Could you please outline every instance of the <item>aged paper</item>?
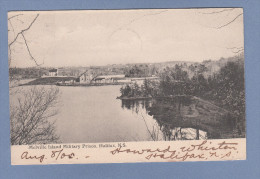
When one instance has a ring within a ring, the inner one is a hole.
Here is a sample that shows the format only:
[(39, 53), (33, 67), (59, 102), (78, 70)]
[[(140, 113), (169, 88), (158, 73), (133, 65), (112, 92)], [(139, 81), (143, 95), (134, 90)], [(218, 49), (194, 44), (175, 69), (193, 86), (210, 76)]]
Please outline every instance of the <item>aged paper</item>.
[(8, 13), (8, 50), (10, 98), (10, 124), (11, 160), (13, 165), (48, 164), (99, 163), (150, 162), (246, 160), (246, 137), (244, 59), (243, 8), (200, 8), (198, 9), (149, 9), (127, 10), (91, 10), (69, 11), (14, 11)]
[(13, 165), (44, 164), (66, 164), (99, 163), (104, 163), (147, 162), (167, 162), (190, 161), (208, 161), (231, 160), (246, 160), (246, 139), (228, 139), (226, 140), (191, 141), (149, 142), (138, 142), (116, 143), (89, 143), (85, 144), (81, 143), (65, 144), (33, 145), (12, 146), (12, 159), (11, 161)]

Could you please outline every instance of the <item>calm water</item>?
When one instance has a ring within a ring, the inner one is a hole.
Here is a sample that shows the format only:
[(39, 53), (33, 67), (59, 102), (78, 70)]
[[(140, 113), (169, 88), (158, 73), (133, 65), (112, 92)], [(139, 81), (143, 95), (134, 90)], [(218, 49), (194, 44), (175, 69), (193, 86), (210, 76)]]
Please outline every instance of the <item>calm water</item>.
[[(134, 101), (134, 103), (138, 105), (129, 106), (130, 102), (133, 105), (133, 101), (129, 102), (116, 99), (116, 97), (120, 96), (120, 86), (101, 86), (97, 87), (60, 87), (61, 95), (60, 99), (59, 114), (55, 117), (57, 120), (57, 131), (61, 137), (61, 141), (65, 143), (78, 142), (111, 142), (134, 141), (180, 140), (189, 139), (206, 139), (206, 132), (194, 128), (186, 127), (172, 126), (168, 129), (169, 126), (162, 126), (151, 112), (146, 108), (151, 107), (152, 103), (148, 101)], [(171, 134), (169, 137), (169, 131)]]
[[(109, 142), (132, 141), (143, 141), (152, 140), (147, 129), (146, 125), (140, 115), (133, 111), (121, 108), (121, 100), (115, 98), (120, 95), (120, 86), (100, 86), (98, 87), (60, 87), (61, 95), (59, 112), (56, 117), (57, 131), (60, 134), (62, 142), (66, 143), (75, 142)], [(145, 113), (147, 112), (143, 108), (142, 114), (146, 119), (149, 126), (154, 125), (155, 122), (152, 117)]]
[[(174, 106), (170, 104), (165, 107), (160, 103), (152, 106), (151, 102), (147, 101), (134, 101), (129, 102), (116, 99), (117, 96), (120, 96), (120, 86), (114, 86), (82, 87), (59, 87), (60, 91), (59, 101), (56, 107), (59, 113), (50, 120), (56, 120), (57, 135), (60, 135), (60, 139), (62, 143), (80, 143), (103, 142), (145, 141), (170, 140), (204, 139), (208, 136), (206, 132), (193, 128), (188, 125), (183, 125), (180, 129), (180, 125), (173, 125), (179, 123), (178, 120), (174, 123), (174, 118), (179, 119), (178, 115), (174, 114), (174, 109), (168, 109), (167, 108)], [(25, 90), (31, 88), (31, 86), (26, 86), (22, 89)], [(15, 96), (11, 96), (11, 101), (15, 101)], [(147, 110), (149, 108), (154, 109), (154, 112)], [(164, 110), (166, 109), (171, 112), (170, 113)], [(44, 86), (45, 88), (49, 88), (49, 86)], [(160, 110), (159, 114), (155, 112)], [(163, 119), (167, 120), (162, 122)]]

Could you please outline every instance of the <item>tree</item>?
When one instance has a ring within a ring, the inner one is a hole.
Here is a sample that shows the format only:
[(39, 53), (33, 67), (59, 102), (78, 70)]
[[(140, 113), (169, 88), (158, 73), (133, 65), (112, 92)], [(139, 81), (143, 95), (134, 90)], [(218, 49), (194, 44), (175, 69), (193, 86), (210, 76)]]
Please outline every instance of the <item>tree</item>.
[(176, 64), (174, 69), (171, 71), (171, 75), (173, 79), (173, 80), (180, 81), (187, 81), (188, 79), (188, 73), (181, 68), (182, 67)]
[(11, 104), (10, 109), (11, 133), (11, 145), (25, 145), (36, 144), (57, 143), (59, 140), (59, 136), (56, 135), (55, 126), (55, 122), (51, 122), (50, 118), (56, 115), (57, 111), (54, 108), (58, 98), (59, 90), (58, 88), (54, 88), (46, 89), (43, 87), (34, 87), (22, 93), (20, 97), (17, 98), (16, 104)]
[(132, 83), (132, 96), (141, 96), (141, 91), (139, 86), (136, 81), (133, 85)]
[(228, 62), (227, 65), (222, 68), (217, 78), (219, 88), (217, 89), (217, 93), (220, 100), (222, 100), (223, 104), (227, 107), (237, 115), (243, 117), (244, 117), (245, 111), (245, 103), (244, 74), (244, 68), (243, 64), (239, 64), (239, 62)]
[(162, 73), (160, 75), (160, 87), (162, 91), (163, 96), (174, 95), (182, 95), (185, 93), (189, 93), (189, 84), (188, 86), (190, 79), (189, 81), (188, 73), (181, 68), (180, 66), (176, 64), (174, 68), (172, 68), (166, 67)]
[(131, 94), (131, 88), (128, 84), (124, 86), (123, 85), (120, 89), (121, 95), (121, 97), (129, 97)]
[[(28, 86), (27, 91), (21, 90), (21, 87), (17, 87), (19, 84), (19, 79), (13, 78), (12, 74), (13, 71), (17, 71), (17, 69), (13, 70), (10, 67), (15, 60), (13, 57), (13, 53), (16, 49), (15, 43), (22, 43), (25, 47), (30, 59), (34, 62), (35, 66), (39, 66), (43, 64), (34, 58), (27, 40), (26, 35), (30, 30), (39, 17), (39, 14), (32, 15), (28, 16), (22, 13), (8, 16), (8, 59), (10, 74), (9, 82), (10, 92), (10, 100), (17, 100), (13, 103), (10, 102), (10, 114), (11, 136), (11, 144), (14, 145), (45, 144), (46, 143), (55, 143), (59, 141), (59, 136), (56, 135), (56, 131), (55, 122), (51, 122), (51, 118), (58, 113), (54, 108), (57, 101), (58, 96), (59, 92), (58, 88), (45, 89), (44, 87), (39, 88), (35, 87), (29, 88)], [(35, 77), (41, 75), (38, 69), (35, 73), (34, 69), (26, 68), (24, 74), (24, 75), (29, 77), (33, 76)]]
[(151, 85), (149, 80), (145, 79), (142, 86), (143, 86), (143, 88), (144, 96), (147, 97), (150, 95), (151, 95)]

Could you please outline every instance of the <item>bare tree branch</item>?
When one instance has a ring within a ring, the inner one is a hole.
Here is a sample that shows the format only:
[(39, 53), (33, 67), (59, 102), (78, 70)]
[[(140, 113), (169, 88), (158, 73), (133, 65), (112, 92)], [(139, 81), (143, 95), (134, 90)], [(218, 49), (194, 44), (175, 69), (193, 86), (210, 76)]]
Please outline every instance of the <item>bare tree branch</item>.
[[(8, 20), (9, 24), (10, 23), (12, 30), (14, 37), (15, 35), (15, 33), (14, 28), (12, 24), (11, 20)], [(10, 31), (10, 30), (9, 29), (9, 31)]]
[[(243, 16), (243, 12), (238, 14), (237, 15), (227, 22), (226, 23), (216, 27), (211, 27), (217, 29), (221, 29), (228, 26), (234, 22), (240, 17)], [(215, 15), (222, 14), (226, 12), (227, 12), (229, 13), (225, 16), (229, 16), (231, 12), (232, 11), (236, 9), (237, 8), (228, 8), (227, 10), (227, 8), (219, 11), (215, 11), (204, 13), (201, 12), (201, 14), (207, 14), (211, 15), (209, 14)], [(244, 47), (233, 47), (229, 48), (225, 48), (227, 49), (233, 51), (231, 52), (238, 54), (236, 53), (240, 53), (244, 51)]]
[(18, 16), (22, 16), (24, 14), (18, 14), (13, 16), (12, 16), (7, 19), (10, 20), (13, 18)]
[(232, 52), (237, 54), (243, 52), (245, 50), (243, 49), (239, 49), (241, 50), (237, 50), (235, 51), (233, 50)]
[(31, 52), (26, 39), (23, 33), (21, 33), (21, 34), (23, 38), (28, 52), (31, 58), (35, 63), (38, 67), (39, 66), (43, 64), (44, 64), (44, 62), (40, 64), (37, 63), (37, 62), (31, 53)]
[(226, 48), (229, 49), (234, 50), (234, 49), (238, 50), (239, 49), (243, 49), (243, 47), (229, 47), (231, 48)]
[(143, 115), (142, 116), (142, 111), (141, 113), (142, 119), (143, 119), (148, 132), (149, 132), (150, 135), (153, 141), (155, 141), (154, 135), (152, 133), (149, 129), (145, 119)]
[(216, 27), (216, 29), (220, 29), (229, 25), (235, 21), (242, 15), (244, 14), (242, 13), (238, 14), (237, 16), (227, 23), (218, 27)]
[(19, 36), (20, 35), (24, 32), (29, 30), (36, 20), (38, 18), (39, 14), (36, 15), (36, 16), (27, 28), (20, 31), (16, 36), (13, 41), (10, 42), (9, 45), (10, 46), (16, 41)]
[(200, 14), (217, 14), (228, 11), (232, 11), (236, 8), (227, 8), (229, 9), (225, 9), (220, 11), (216, 11), (205, 13), (200, 12), (202, 13)]
[(23, 99), (19, 98), (17, 100), (17, 105), (10, 104), (10, 109), (11, 133), (11, 145), (26, 145), (33, 144), (54, 143), (58, 142), (59, 138), (56, 134), (55, 122), (51, 122), (49, 119), (58, 113), (57, 112), (54, 107), (57, 102), (59, 92), (58, 88), (52, 89), (54, 88), (48, 89), (34, 87), (23, 94)]
[(227, 49), (232, 51), (232, 52), (236, 54), (240, 53), (244, 51), (244, 47), (230, 47), (232, 48), (227, 48)]
[[(13, 30), (9, 30), (7, 31), (12, 31), (14, 36), (15, 36), (13, 40), (11, 42), (10, 41), (8, 45), (9, 53), (9, 66), (10, 66), (12, 59), (12, 51), (11, 46), (16, 42), (17, 42), (18, 37), (21, 35), (23, 39), (26, 46), (27, 52), (28, 50), (29, 55), (34, 62), (35, 62), (36, 66), (39, 66), (43, 64), (44, 62), (41, 64), (39, 64), (35, 58), (33, 56), (28, 45), (26, 38), (24, 34), (24, 32), (28, 31), (32, 26), (35, 22), (39, 16), (39, 15), (38, 13), (29, 25), (28, 27), (22, 30), (15, 35), (15, 30), (14, 28), (11, 20), (16, 17), (24, 15), (25, 14), (18, 14), (13, 16), (12, 16), (8, 18), (8, 21), (12, 29)], [(24, 22), (19, 19), (16, 19), (22, 22), (23, 24)]]

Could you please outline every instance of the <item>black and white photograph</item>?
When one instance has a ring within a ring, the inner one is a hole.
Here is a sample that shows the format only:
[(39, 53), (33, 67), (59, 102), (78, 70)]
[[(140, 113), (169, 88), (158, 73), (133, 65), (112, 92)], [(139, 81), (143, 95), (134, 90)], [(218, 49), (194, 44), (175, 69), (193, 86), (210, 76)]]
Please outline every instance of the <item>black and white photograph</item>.
[(11, 145), (20, 145), (92, 143), (129, 142), (143, 142), (205, 140), (246, 138), (245, 96), (243, 8), (198, 8), (196, 9), (137, 9), (115, 10), (77, 10), (55, 11), (9, 11), (8, 16), (8, 52), (10, 108), (10, 137)]

